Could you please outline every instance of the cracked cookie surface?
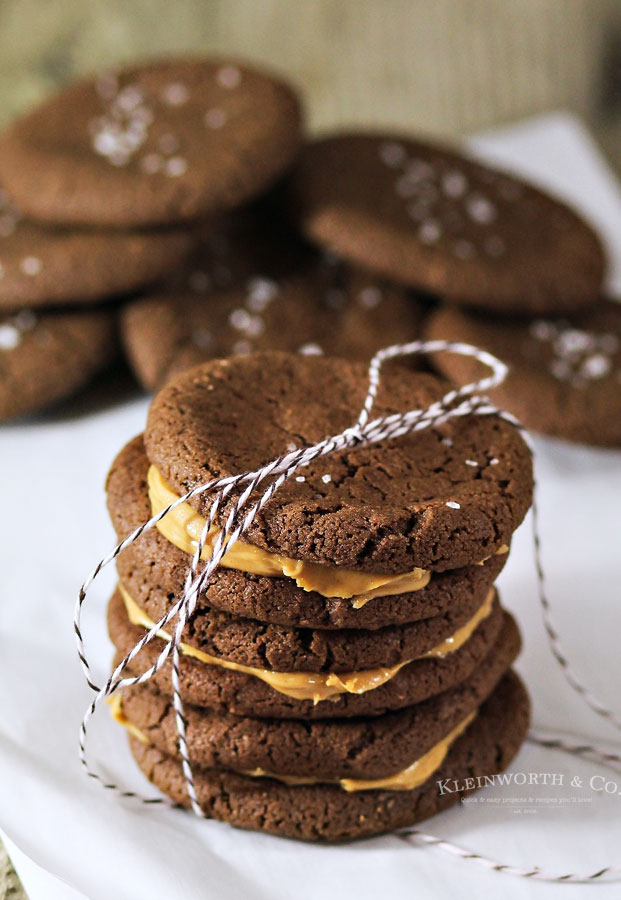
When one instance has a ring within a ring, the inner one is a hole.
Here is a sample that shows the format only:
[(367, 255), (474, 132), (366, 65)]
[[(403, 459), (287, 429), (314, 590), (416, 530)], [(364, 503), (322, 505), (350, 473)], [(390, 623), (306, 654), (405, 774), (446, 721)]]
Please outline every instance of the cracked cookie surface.
[[(318, 459), (285, 484), (256, 517), (243, 539), (264, 549), (298, 559), (372, 572), (398, 574), (417, 567), (439, 571), (475, 564), (506, 545), (528, 509), (532, 495), (532, 455), (514, 427), (495, 416), (470, 416), (390, 441), (350, 449)], [(147, 456), (178, 495), (210, 479), (250, 471), (295, 448), (311, 445), (354, 424), (368, 387), (366, 366), (341, 360), (259, 352), (249, 356), (209, 362), (176, 378), (153, 399), (144, 438)], [(383, 372), (373, 417), (430, 406), (447, 392), (449, 385), (433, 376), (401, 369)], [(209, 510), (209, 497), (199, 496), (190, 502), (203, 515)]]

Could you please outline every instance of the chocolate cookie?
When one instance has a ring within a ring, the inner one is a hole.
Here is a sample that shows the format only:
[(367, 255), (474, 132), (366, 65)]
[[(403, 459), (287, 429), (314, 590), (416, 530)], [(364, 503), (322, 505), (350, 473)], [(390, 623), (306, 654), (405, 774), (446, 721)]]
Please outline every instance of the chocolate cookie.
[(405, 284), (442, 295), (452, 302), (502, 312), (561, 313), (586, 306), (600, 293), (605, 260), (600, 242), (591, 228), (563, 204), (530, 185), (445, 148), (404, 137), (364, 133), (332, 136), (305, 146), (290, 181), (287, 205), (306, 236), (321, 246)]
[[(245, 666), (279, 672), (330, 672), (341, 673), (394, 666), (423, 655), (442, 644), (472, 620), (483, 603), (479, 597), (465, 597), (460, 605), (449, 608), (441, 615), (415, 622), (373, 630), (359, 629), (326, 630), (314, 629), (298, 629), (232, 616), (204, 605), (198, 608), (184, 634), (185, 643), (208, 655)], [(143, 609), (154, 623), (175, 604), (178, 597), (169, 600), (151, 595)]]
[[(222, 567), (215, 572), (199, 602), (199, 609), (206, 606), (238, 616), (291, 627), (376, 629), (443, 615), (449, 610), (456, 611), (481, 606), (509, 554), (504, 553), (494, 555), (483, 564), (434, 574), (423, 589), (391, 596), (375, 597), (360, 608), (355, 608), (350, 599), (332, 598), (298, 587), (293, 578), (278, 578), (251, 574)], [(165, 539), (157, 529), (152, 529), (123, 551), (116, 561), (119, 576), (132, 598), (156, 621), (168, 610), (171, 597), (179, 597), (183, 589), (190, 561), (189, 555)], [(125, 446), (112, 465), (106, 484), (108, 507), (119, 541), (151, 517), (146, 478), (148, 464), (141, 435)]]
[(113, 313), (103, 310), (79, 312), (50, 312), (36, 314), (29, 310), (23, 310), (12, 315), (0, 316), (0, 420), (40, 410), (72, 394), (89, 381), (95, 373), (114, 360), (117, 349), (116, 333)]
[(191, 233), (168, 229), (130, 232), (60, 229), (45, 228), (24, 219), (10, 203), (4, 190), (0, 189), (0, 309), (12, 310), (19, 306), (35, 307), (48, 306), (69, 301), (73, 304), (89, 303), (101, 298), (133, 290), (158, 280), (184, 259), (193, 243)]
[[(532, 490), (531, 454), (516, 430), (498, 417), (469, 416), (456, 419), (439, 429), (430, 429), (378, 444), (359, 447), (322, 458), (285, 483), (245, 532), (244, 540), (270, 552), (278, 552), (292, 558), (375, 573), (405, 573), (416, 567), (438, 571), (475, 564), (507, 545), (530, 505)], [(209, 362), (177, 377), (158, 394), (151, 405), (145, 437), (147, 456), (173, 491), (180, 495), (207, 479), (253, 470), (293, 448), (311, 444), (354, 424), (368, 388), (366, 366), (345, 361), (275, 353), (266, 353)], [(434, 377), (399, 367), (383, 374), (373, 415), (380, 416), (425, 407), (442, 397), (448, 386)], [(190, 502), (203, 516), (209, 508), (210, 497), (198, 496)]]
[[(482, 664), (461, 684), (420, 703), (370, 719), (362, 718), (337, 719), (309, 722), (280, 719), (262, 719), (221, 714), (198, 707), (185, 706), (186, 736), (191, 760), (200, 767), (232, 770), (242, 772), (259, 768), (277, 774), (333, 780), (342, 778), (365, 779), (380, 779), (399, 773), (425, 754), (456, 728), (488, 698), (508, 668), (504, 660), (490, 652)], [(121, 696), (122, 715), (158, 749), (171, 756), (178, 756), (178, 733), (171, 697), (143, 685), (124, 689)]]
[[(251, 777), (196, 767), (194, 772), (199, 801), (206, 815), (242, 827), (305, 840), (339, 841), (388, 831), (414, 824), (456, 803), (474, 788), (466, 779), (496, 774), (507, 767), (517, 752), (526, 734), (529, 720), (529, 700), (521, 681), (512, 671), (501, 682), (468, 728), (452, 745), (443, 763), (422, 786), (410, 791), (365, 790), (349, 793), (338, 786), (326, 784), (288, 786), (273, 779)], [(187, 806), (189, 801), (180, 763), (150, 745), (131, 737), (131, 750), (140, 768), (155, 785), (177, 803)]]
[(273, 77), (234, 61), (214, 60), (170, 60), (104, 73), (97, 78), (72, 84), (12, 125), (0, 140), (0, 176), (21, 209), (32, 218), (54, 223), (99, 225), (126, 228), (194, 220), (237, 206), (268, 187), (292, 161), (300, 141), (300, 112), (297, 99), (289, 87)]
[[(254, 675), (209, 664), (183, 654), (180, 660), (180, 682), (182, 696), (187, 702), (223, 713), (229, 712), (239, 716), (315, 719), (378, 715), (414, 704), (460, 683), (492, 652), (507, 668), (520, 650), (520, 635), (512, 617), (495, 604), (491, 614), (483, 620), (466, 643), (446, 656), (416, 660), (400, 669), (392, 678), (375, 688), (360, 694), (342, 693), (315, 705), (312, 700), (295, 699), (276, 690)], [(111, 599), (108, 611), (108, 627), (111, 638), (118, 651), (116, 665), (144, 635), (144, 629), (129, 622), (120, 594), (116, 592)], [(136, 676), (155, 663), (162, 646), (159, 641), (149, 643), (130, 664), (129, 671)], [(154, 676), (154, 682), (163, 693), (170, 692), (171, 676), (170, 662)]]
[[(486, 349), (505, 361), (510, 369), (506, 381), (490, 394), (494, 402), (513, 413), (529, 428), (565, 439), (603, 446), (621, 446), (621, 305), (611, 301), (599, 301), (589, 311), (567, 319), (495, 320), (446, 308), (438, 310), (428, 323), (428, 337), (464, 341)], [(459, 383), (465, 383), (481, 374), (482, 368), (474, 361), (448, 354), (439, 354), (432, 361), (442, 373)]]
[(282, 245), (283, 259), (275, 263), (257, 258), (253, 271), (244, 257), (244, 248), (233, 242), (225, 253), (213, 253), (214, 240), (193, 257), (185, 283), (135, 300), (125, 307), (121, 320), (121, 331), (131, 364), (140, 382), (149, 389), (158, 388), (174, 375), (211, 358), (246, 354), (258, 350), (280, 350), (319, 355), (325, 354), (368, 361), (381, 347), (416, 339), (420, 333), (423, 306), (402, 289), (331, 259), (307, 252), (294, 265)]

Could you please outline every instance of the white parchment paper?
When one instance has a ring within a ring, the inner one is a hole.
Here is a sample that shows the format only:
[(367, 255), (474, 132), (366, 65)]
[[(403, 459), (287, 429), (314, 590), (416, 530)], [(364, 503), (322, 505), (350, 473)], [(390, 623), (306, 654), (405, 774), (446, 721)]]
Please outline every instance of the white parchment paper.
[[(506, 898), (619, 896), (619, 885), (551, 886), (506, 877), (391, 836), (335, 847), (318, 847), (240, 831), (166, 808), (143, 807), (105, 792), (84, 777), (77, 760), (77, 726), (90, 697), (76, 658), (72, 630), (73, 606), (78, 585), (115, 539), (104, 508), (103, 480), (111, 460), (125, 441), (143, 429), (148, 400), (139, 397), (112, 407), (89, 399), (92, 409), (83, 411), (80, 400), (34, 423), (6, 426), (0, 436), (1, 556), (0, 613), (0, 828), (8, 838), (33, 900), (83, 896), (92, 900), (196, 900), (285, 900), (337, 896), (342, 900), (502, 896)], [(545, 564), (559, 629), (574, 667), (609, 704), (620, 706), (620, 550), (621, 454), (538, 439), (536, 460)], [(520, 789), (498, 788), (478, 795), (496, 802), (476, 802), (447, 812), (423, 825), (424, 829), (510, 863), (574, 871), (621, 863), (621, 796), (583, 789), (557, 791), (555, 797), (575, 796), (581, 801), (517, 812)], [(621, 193), (615, 179), (579, 122), (559, 113), (481, 136), (471, 142), (480, 154), (521, 171), (572, 201), (601, 230), (610, 250), (609, 286), (621, 294)], [(547, 648), (536, 600), (529, 522), (517, 534), (511, 557), (500, 583), (504, 603), (518, 615), (526, 645), (518, 666), (533, 694), (536, 726), (599, 738), (613, 745), (618, 734), (584, 707), (563, 681)], [(92, 730), (91, 752), (110, 776), (151, 795), (155, 792), (136, 770), (119, 729), (103, 710)], [(89, 596), (85, 628), (97, 676), (103, 678), (112, 655), (105, 628), (105, 607), (115, 576), (109, 570)], [(526, 745), (512, 769), (578, 775), (585, 782), (604, 771), (594, 764), (545, 752)]]

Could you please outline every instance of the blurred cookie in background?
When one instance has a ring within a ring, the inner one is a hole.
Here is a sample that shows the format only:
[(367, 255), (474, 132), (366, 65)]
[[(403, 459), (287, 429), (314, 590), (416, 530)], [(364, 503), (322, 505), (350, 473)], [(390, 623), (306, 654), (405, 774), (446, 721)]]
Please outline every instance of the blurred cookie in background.
[(129, 232), (45, 227), (25, 219), (11, 203), (5, 190), (0, 187), (0, 309), (30, 308), (56, 305), (60, 303), (75, 305), (89, 304), (102, 298), (135, 290), (157, 281), (182, 262), (195, 242), (192, 233), (176, 229), (158, 229)]
[(95, 374), (115, 360), (118, 349), (114, 313), (110, 310), (90, 310), (83, 311), (46, 311), (41, 313), (25, 310), (0, 315), (0, 421), (41, 410), (71, 395), (88, 383)]
[(443, 296), (455, 304), (507, 313), (563, 313), (589, 306), (600, 293), (604, 270), (604, 254), (599, 240), (591, 228), (568, 207), (525, 182), (445, 148), (406, 137), (368, 133), (344, 133), (313, 142), (303, 149), (290, 179), (284, 203), (306, 237), (318, 245), (403, 284)]
[(306, 354), (324, 354), (368, 361), (380, 347), (416, 339), (420, 335), (423, 307), (408, 291), (341, 262), (331, 256), (317, 254), (279, 226), (255, 223), (254, 229), (207, 235), (184, 271), (162, 290), (127, 303), (121, 314), (121, 335), (131, 364), (139, 381), (149, 390), (159, 387), (174, 375), (210, 358), (247, 354), (259, 350), (284, 350)]
[[(463, 341), (489, 351), (509, 365), (509, 372), (505, 382), (489, 393), (493, 401), (516, 416), (527, 427), (545, 434), (598, 446), (621, 446), (621, 304), (601, 299), (587, 312), (564, 318), (500, 319), (447, 307), (439, 309), (430, 317), (426, 326), (426, 338)], [(432, 356), (431, 363), (443, 374), (460, 384), (482, 376), (484, 367), (470, 358), (444, 353)]]
[(0, 139), (0, 175), (18, 205), (29, 217), (46, 222), (131, 228), (191, 221), (235, 207), (266, 189), (291, 163), (300, 143), (301, 112), (296, 95), (285, 83), (252, 68), (226, 60), (170, 60), (105, 72), (94, 78), (71, 84), (10, 126)]

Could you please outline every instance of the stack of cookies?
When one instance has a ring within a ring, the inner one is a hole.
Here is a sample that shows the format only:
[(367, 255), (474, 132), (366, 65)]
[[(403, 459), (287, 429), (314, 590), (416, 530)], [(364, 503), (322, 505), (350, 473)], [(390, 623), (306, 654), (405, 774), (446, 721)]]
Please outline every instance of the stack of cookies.
[[(512, 535), (532, 502), (531, 456), (517, 431), (499, 417), (468, 416), (430, 430), (329, 455), (303, 468), (276, 493), (210, 579), (183, 637), (180, 678), (187, 722), (187, 739), (199, 801), (205, 815), (243, 827), (309, 840), (340, 840), (378, 833), (417, 822), (452, 804), (507, 766), (525, 737), (529, 714), (528, 696), (511, 667), (521, 643), (514, 619), (503, 609), (493, 583), (506, 562)], [(107, 478), (108, 507), (119, 538), (205, 480), (255, 469), (275, 457), (343, 430), (355, 421), (368, 387), (365, 365), (298, 354), (259, 353), (205, 363), (172, 379), (153, 400), (145, 432), (122, 449)], [(118, 560), (119, 585), (109, 605), (109, 630), (120, 660), (181, 597), (190, 561), (209, 508), (209, 497), (200, 495), (167, 514), (157, 526), (123, 551)], [(147, 683), (115, 694), (112, 712), (128, 730), (132, 754), (147, 777), (177, 803), (190, 803), (178, 753), (169, 662)], [(426, 406), (442, 397), (447, 385), (431, 375), (396, 366), (383, 375), (374, 414), (385, 415)], [(169, 633), (163, 632), (130, 663), (134, 676), (154, 663)], [(208, 558), (221, 518), (210, 534), (203, 556)]]
[(115, 306), (102, 302), (147, 289), (180, 269), (203, 231), (199, 224), (244, 203), (269, 187), (291, 163), (300, 143), (300, 111), (296, 95), (282, 82), (247, 67), (221, 60), (158, 63), (106, 74), (69, 86), (13, 125), (0, 138), (0, 420), (39, 409), (71, 394), (116, 357)]

